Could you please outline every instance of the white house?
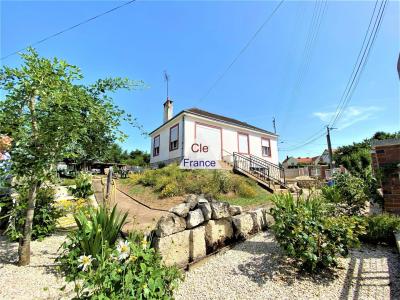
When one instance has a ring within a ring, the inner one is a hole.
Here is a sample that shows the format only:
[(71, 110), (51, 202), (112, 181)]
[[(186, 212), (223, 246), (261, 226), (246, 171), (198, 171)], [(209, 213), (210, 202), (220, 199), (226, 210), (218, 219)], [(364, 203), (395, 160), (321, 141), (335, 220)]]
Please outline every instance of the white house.
[(253, 155), (276, 165), (278, 164), (277, 135), (266, 130), (251, 125), (241, 121), (195, 108), (185, 109), (173, 117), (173, 102), (169, 98), (164, 104), (164, 123), (150, 133), (151, 139), (151, 156), (150, 163), (152, 167), (156, 167), (160, 164), (167, 164), (172, 162), (176, 162), (180, 163), (183, 158), (188, 156), (194, 152), (202, 153), (204, 158), (204, 151), (209, 155), (211, 159), (218, 160), (232, 161), (232, 156), (234, 152), (244, 155)]

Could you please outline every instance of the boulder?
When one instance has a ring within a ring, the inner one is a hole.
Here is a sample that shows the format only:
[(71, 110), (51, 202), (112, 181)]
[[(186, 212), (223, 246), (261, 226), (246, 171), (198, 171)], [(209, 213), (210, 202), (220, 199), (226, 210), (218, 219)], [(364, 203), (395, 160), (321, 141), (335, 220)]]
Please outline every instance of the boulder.
[(217, 219), (225, 218), (230, 216), (229, 208), (229, 204), (225, 202), (211, 202), (210, 205), (211, 205), (212, 213), (212, 219), (216, 220)]
[(233, 230), (232, 223), (230, 218), (224, 218), (222, 219), (214, 220), (210, 220), (206, 223), (205, 228), (206, 247), (211, 250), (209, 251), (214, 251), (218, 248), (226, 244), (233, 236)]
[(205, 222), (206, 221), (210, 220), (212, 216), (212, 211), (210, 203), (206, 202), (199, 202), (198, 204), (198, 208), (202, 211)]
[(235, 231), (235, 237), (240, 238), (246, 238), (251, 234), (254, 232), (254, 223), (252, 215), (248, 213), (244, 213), (246, 214), (235, 215), (237, 216), (232, 217), (232, 221)]
[(156, 237), (153, 244), (156, 251), (161, 255), (163, 263), (168, 266), (176, 265), (180, 267), (185, 267), (189, 262), (190, 253), (189, 255), (190, 235), (190, 230), (186, 230), (164, 237)]
[(204, 220), (203, 214), (201, 209), (195, 209), (197, 210), (190, 211), (186, 219), (186, 227), (190, 229), (191, 228), (195, 227), (205, 221)]
[(235, 205), (231, 205), (229, 208), (229, 212), (231, 216), (235, 216), (241, 214), (242, 212), (242, 207), (240, 206)]
[(193, 194), (189, 194), (186, 198), (184, 202), (189, 204), (190, 208), (190, 210), (194, 209), (196, 206), (198, 202), (198, 198), (197, 195)]
[(202, 194), (197, 197), (199, 205), (201, 203), (208, 203), (209, 201), (205, 198), (204, 194)]
[(190, 208), (190, 207), (189, 203), (182, 203), (175, 206), (170, 209), (170, 212), (174, 213), (179, 216), (182, 217), (186, 217), (188, 215)]
[(265, 209), (261, 208), (250, 212), (250, 214), (253, 219), (254, 227), (253, 226), (254, 232), (255, 232), (266, 229), (268, 226), (267, 220), (266, 218)]
[(205, 231), (205, 226), (200, 226), (190, 230), (190, 236), (189, 253), (190, 261), (194, 261), (206, 256), (206, 252)]
[(162, 237), (166, 236), (185, 230), (186, 226), (186, 222), (185, 219), (174, 214), (169, 214), (166, 216), (162, 216), (160, 220), (158, 222), (156, 229), (156, 234), (158, 237)]
[(270, 210), (266, 208), (262, 208), (263, 214), (266, 221), (266, 225), (269, 226), (273, 224), (274, 224), (275, 220), (274, 219), (270, 213)]

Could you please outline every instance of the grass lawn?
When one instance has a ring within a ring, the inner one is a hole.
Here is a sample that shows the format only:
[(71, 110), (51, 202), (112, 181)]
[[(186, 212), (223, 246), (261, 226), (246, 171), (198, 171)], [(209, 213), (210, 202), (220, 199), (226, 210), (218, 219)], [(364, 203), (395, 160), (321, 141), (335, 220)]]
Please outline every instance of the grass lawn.
[(243, 207), (244, 208), (252, 208), (260, 206), (270, 206), (272, 205), (272, 201), (273, 195), (262, 188), (258, 186), (257, 187), (257, 194), (255, 197), (249, 198), (241, 197), (237, 195), (234, 194), (222, 195), (219, 197), (219, 200), (228, 202), (233, 205), (239, 205)]

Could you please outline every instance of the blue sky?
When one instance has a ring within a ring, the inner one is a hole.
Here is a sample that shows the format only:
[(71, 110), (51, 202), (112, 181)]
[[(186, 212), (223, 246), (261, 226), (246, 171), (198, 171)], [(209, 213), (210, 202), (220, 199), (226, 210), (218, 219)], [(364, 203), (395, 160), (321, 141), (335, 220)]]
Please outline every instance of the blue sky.
[[(231, 62), (278, 3), (269, 1), (248, 2), (138, 1), (125, 7), (36, 46), (41, 56), (56, 56), (80, 67), (88, 83), (102, 77), (119, 76), (143, 80), (148, 86), (140, 91), (124, 91), (114, 94), (116, 103), (135, 116), (148, 132), (159, 126), (162, 121), (162, 105), (166, 97), (163, 71), (167, 70), (171, 77), (170, 96), (174, 101), (175, 114), (185, 108), (196, 107), (235, 118), (272, 131), (272, 119), (275, 115), (282, 149), (293, 149), (328, 122), (337, 105), (355, 63), (375, 2), (328, 2), (310, 58), (307, 72), (303, 72), (302, 84), (293, 92), (300, 67), (304, 60), (303, 53), (315, 3), (314, 1), (285, 2), (248, 48), (206, 98), (200, 100), (213, 83)], [(393, 1), (388, 4), (380, 31), (356, 91), (336, 130), (332, 132), (333, 147), (361, 140), (380, 130), (393, 132), (400, 129), (400, 108), (399, 79), (396, 68), (400, 47), (399, 1)], [(122, 3), (114, 1), (1, 1), (1, 57), (6, 55), (46, 36), (73, 25)], [(124, 124), (122, 129), (130, 136), (121, 146), (129, 150), (137, 148), (149, 151), (150, 139), (142, 136), (139, 131)], [(311, 156), (321, 153), (325, 147), (325, 136), (295, 151), (280, 151), (280, 155)], [(1, 63), (14, 66), (20, 63), (19, 56), (12, 56)]]

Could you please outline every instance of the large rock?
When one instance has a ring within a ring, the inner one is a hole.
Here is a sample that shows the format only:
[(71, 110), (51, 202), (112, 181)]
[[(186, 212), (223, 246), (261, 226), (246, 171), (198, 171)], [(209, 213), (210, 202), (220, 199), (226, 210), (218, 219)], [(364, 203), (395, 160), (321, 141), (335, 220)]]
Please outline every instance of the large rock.
[(186, 203), (188, 203), (190, 207), (191, 210), (195, 208), (198, 202), (198, 200), (199, 200), (197, 195), (193, 194), (190, 194), (186, 197), (185, 202)]
[(211, 202), (210, 205), (211, 205), (212, 213), (212, 219), (216, 220), (217, 219), (225, 218), (230, 216), (229, 208), (229, 204), (225, 202)]
[(186, 219), (186, 227), (190, 229), (191, 228), (195, 227), (200, 224), (204, 222), (204, 219), (203, 214), (201, 209), (195, 209), (197, 210), (190, 211)]
[(186, 230), (164, 237), (156, 237), (154, 240), (154, 247), (160, 254), (165, 265), (169, 266), (176, 265), (180, 267), (186, 266), (189, 262), (190, 254), (189, 255), (190, 243), (190, 230)]
[(198, 208), (202, 211), (205, 222), (206, 221), (210, 220), (212, 216), (212, 211), (210, 203), (206, 202), (199, 202), (198, 204)]
[(188, 203), (182, 203), (175, 206), (170, 209), (170, 212), (174, 213), (179, 216), (182, 217), (186, 217), (188, 215), (190, 208), (190, 204)]
[(158, 237), (162, 237), (166, 236), (185, 230), (186, 226), (186, 222), (185, 219), (174, 214), (168, 214), (167, 216), (163, 216), (158, 222), (156, 229), (156, 234)]
[(233, 237), (233, 230), (232, 223), (230, 218), (223, 218), (225, 219), (212, 220), (208, 221), (205, 227), (206, 246), (211, 252), (222, 246)]
[(232, 221), (235, 231), (235, 236), (239, 238), (246, 238), (251, 234), (254, 232), (254, 223), (252, 215), (248, 213), (244, 213), (246, 214), (235, 215), (237, 216), (232, 217)]
[(229, 208), (229, 212), (231, 216), (235, 216), (241, 214), (242, 212), (242, 207), (240, 206), (235, 205), (231, 205)]
[(265, 209), (261, 208), (250, 212), (250, 214), (253, 219), (254, 227), (253, 226), (254, 232), (255, 232), (266, 229), (268, 226), (267, 220), (266, 218)]
[(201, 203), (208, 203), (209, 201), (205, 198), (204, 194), (200, 194), (202, 195), (197, 196), (198, 201), (199, 205)]
[(189, 253), (190, 261), (194, 261), (206, 256), (206, 252), (205, 231), (205, 226), (200, 226), (190, 230), (190, 239)]

